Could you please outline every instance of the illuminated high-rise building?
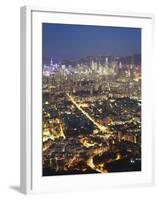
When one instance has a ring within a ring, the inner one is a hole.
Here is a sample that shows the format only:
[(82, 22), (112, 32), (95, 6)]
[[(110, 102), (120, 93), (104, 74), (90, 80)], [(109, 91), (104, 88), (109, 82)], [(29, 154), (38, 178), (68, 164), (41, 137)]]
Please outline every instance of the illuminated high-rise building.
[(106, 57), (105, 61), (105, 65), (107, 68), (109, 63), (108, 62), (108, 57)]
[(121, 61), (120, 61), (119, 65), (119, 69), (122, 69), (123, 67)]
[(53, 61), (51, 57), (50, 64), (51, 68), (53, 65)]
[(91, 69), (94, 70), (95, 70), (95, 64), (93, 60), (92, 59), (91, 65)]

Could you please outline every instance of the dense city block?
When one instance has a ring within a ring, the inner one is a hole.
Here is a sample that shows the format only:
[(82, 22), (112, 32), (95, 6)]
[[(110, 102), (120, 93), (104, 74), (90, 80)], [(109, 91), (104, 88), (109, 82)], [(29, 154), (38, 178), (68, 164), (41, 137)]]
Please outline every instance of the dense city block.
[(65, 60), (58, 62), (50, 58), (43, 63), (42, 94), (43, 100), (42, 104), (43, 114), (42, 140), (43, 144), (43, 176), (75, 174), (102, 173), (137, 171), (141, 171), (141, 56), (136, 54), (127, 57), (105, 56), (88, 56), (75, 61), (69, 60)]

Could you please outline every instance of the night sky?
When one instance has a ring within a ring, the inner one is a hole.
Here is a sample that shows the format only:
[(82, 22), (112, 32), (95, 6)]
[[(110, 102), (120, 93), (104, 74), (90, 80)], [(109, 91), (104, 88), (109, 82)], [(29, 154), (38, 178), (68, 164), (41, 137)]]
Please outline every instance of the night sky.
[(113, 27), (95, 26), (77, 25), (57, 24), (47, 23), (43, 23), (42, 27), (43, 41), (43, 59), (52, 57), (54, 60), (61, 61), (64, 59), (74, 60), (79, 59), (83, 57), (90, 56), (101, 56), (106, 55), (106, 56), (110, 55), (119, 56), (127, 56), (135, 54), (141, 54), (141, 29), (137, 28), (129, 28)]

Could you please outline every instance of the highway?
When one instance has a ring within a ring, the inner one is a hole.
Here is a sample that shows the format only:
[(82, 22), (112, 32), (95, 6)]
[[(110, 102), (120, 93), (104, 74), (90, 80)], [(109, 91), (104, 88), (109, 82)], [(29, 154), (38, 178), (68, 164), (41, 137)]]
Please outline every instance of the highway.
[(93, 119), (87, 112), (82, 109), (80, 105), (76, 102), (73, 96), (72, 96), (67, 93), (66, 94), (67, 96), (70, 100), (78, 109), (79, 110), (83, 113), (82, 114), (86, 116), (98, 129), (102, 132), (106, 133), (107, 129), (106, 127), (100, 124)]

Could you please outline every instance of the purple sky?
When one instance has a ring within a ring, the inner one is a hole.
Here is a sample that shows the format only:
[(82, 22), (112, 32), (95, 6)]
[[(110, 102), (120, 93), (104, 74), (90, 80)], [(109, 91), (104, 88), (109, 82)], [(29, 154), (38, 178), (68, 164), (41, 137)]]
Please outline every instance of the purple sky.
[(52, 57), (54, 59), (58, 61), (65, 59), (69, 59), (73, 60), (88, 56), (112, 55), (117, 56), (127, 56), (135, 54), (141, 54), (141, 28), (133, 28), (113, 27), (95, 26), (77, 25), (57, 24), (47, 23), (43, 23), (42, 27), (43, 39), (43, 58), (48, 58)]

